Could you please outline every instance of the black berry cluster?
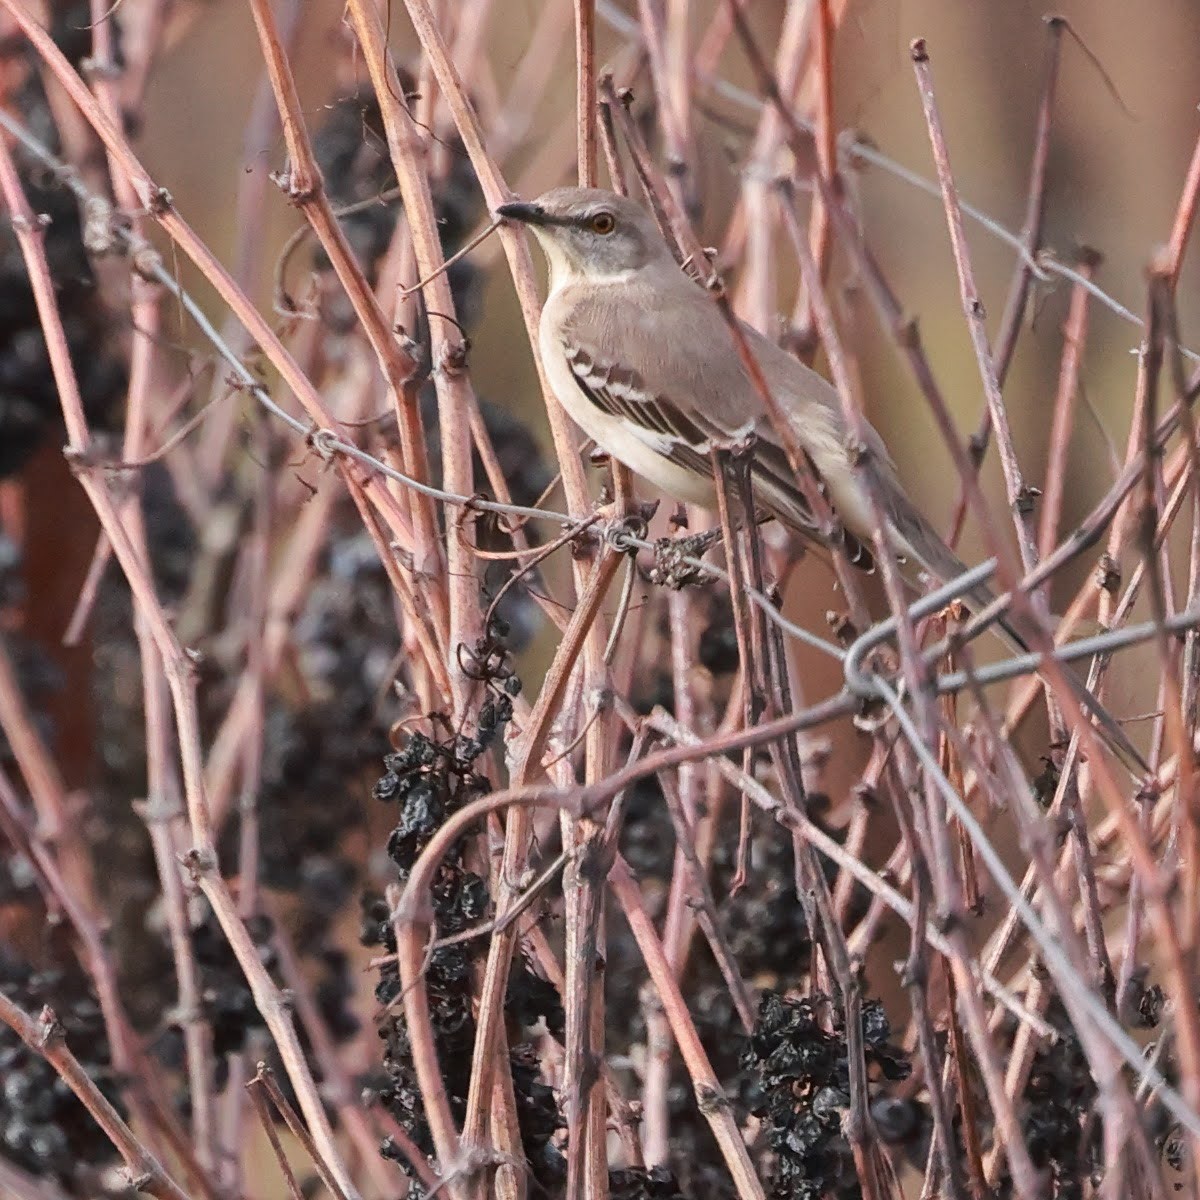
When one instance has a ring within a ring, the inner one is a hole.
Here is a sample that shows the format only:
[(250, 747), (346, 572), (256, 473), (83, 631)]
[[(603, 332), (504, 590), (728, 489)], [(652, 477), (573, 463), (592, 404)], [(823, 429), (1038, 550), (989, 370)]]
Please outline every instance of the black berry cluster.
[[(125, 369), (114, 347), (112, 321), (100, 297), (85, 246), (78, 204), (72, 194), (56, 185), (41, 166), (18, 148), (15, 153), (25, 192), (34, 213), (45, 219), (44, 246), (55, 288), (57, 304), (85, 408), (91, 420), (104, 424), (125, 386)], [(48, 435), (62, 428), (59, 398), (23, 257), (11, 221), (0, 222), (0, 477), (16, 472)], [(37, 138), (55, 150), (59, 140), (29, 43), (0, 46), (0, 61), (9, 60), (22, 81), (9, 101)], [(76, 64), (90, 49), (88, 4), (73, 2), (51, 6), (52, 32), (60, 48)]]
[[(847, 1041), (840, 1012), (828, 1013), (824, 996), (790, 999), (768, 991), (761, 998), (756, 1027), (742, 1054), (742, 1064), (753, 1080), (750, 1109), (763, 1120), (765, 1135), (775, 1158), (773, 1195), (794, 1200), (857, 1200), (862, 1193), (842, 1124), (850, 1102)], [(902, 1051), (890, 1043), (890, 1029), (880, 1004), (868, 1000), (861, 1008), (866, 1065), (888, 1083), (904, 1080), (912, 1067)]]
[[(334, 101), (313, 140), (315, 152), (334, 208), (356, 207), (340, 218), (348, 240), (367, 276), (374, 282), (378, 266), (391, 241), (401, 207), (399, 199), (379, 200), (397, 185), (376, 97), (367, 89)], [(462, 144), (455, 139), (449, 143), (447, 175), (436, 182), (434, 199), (441, 244), (447, 257), (459, 249), (484, 212), (483, 195)], [(477, 269), (466, 258), (450, 266), (448, 276), (459, 320), (468, 326), (479, 311), (483, 282)], [(323, 302), (323, 318), (337, 332), (348, 333), (357, 327), (353, 311), (340, 286), (327, 289)], [(406, 331), (415, 343), (427, 342), (424, 316), (419, 330)], [(320, 249), (313, 252), (317, 270), (330, 270), (328, 261)], [(406, 95), (414, 89), (411, 75), (402, 72), (400, 83)]]
[(610, 1194), (613, 1200), (688, 1200), (687, 1196), (680, 1191), (671, 1172), (662, 1166), (649, 1169), (621, 1169), (610, 1171), (609, 1176)]
[[(1059, 1032), (1057, 1040), (1041, 1042), (1035, 1052), (1018, 1111), (1021, 1118), (1023, 1137), (1035, 1167), (1042, 1171), (1051, 1200), (1080, 1200), (1100, 1189), (1104, 1174), (1103, 1124), (1096, 1107), (1098, 1092), (1086, 1055), (1061, 1000), (1053, 993), (1043, 1015)], [(1161, 1019), (1165, 996), (1159, 985), (1146, 986), (1146, 970), (1136, 972), (1126, 992), (1122, 1007), (1127, 1023), (1146, 1029), (1155, 1027)], [(1146, 1137), (1159, 1150), (1167, 1167), (1179, 1171), (1183, 1165), (1179, 1130), (1162, 1107), (1151, 1101), (1143, 1113)], [(1004, 1198), (1014, 1194), (1011, 1177), (1001, 1178), (999, 1193)], [(1169, 1053), (1159, 1064), (1169, 1078), (1177, 1071)]]
[[(35, 1176), (52, 1178), (78, 1195), (102, 1195), (97, 1169), (113, 1162), (116, 1153), (100, 1128), (49, 1063), (27, 1048), (7, 1025), (0, 1024), (0, 1153)], [(45, 1005), (51, 1008), (64, 1031), (67, 1046), (105, 1096), (125, 1115), (113, 1069), (104, 1022), (94, 993), (77, 968), (37, 971), (0, 947), (0, 992), (34, 1018)]]
[(1059, 1010), (1060, 1027), (1066, 1029), (1053, 1044), (1043, 1044), (1036, 1053), (1023, 1096), (1023, 1136), (1034, 1165), (1047, 1173), (1053, 1200), (1080, 1200), (1089, 1193), (1088, 1182), (1100, 1182), (1102, 1153), (1099, 1123), (1091, 1120), (1097, 1092), (1085, 1055), (1072, 1029)]
[[(502, 628), (494, 624), (465, 658), (484, 693), (473, 728), (438, 738), (414, 731), (402, 749), (385, 757), (386, 772), (374, 787), (375, 798), (398, 807), (397, 823), (386, 846), (403, 882), (436, 831), (454, 813), (491, 788), (480, 762), (512, 717), (512, 699), (520, 686), (508, 663)], [(438, 1054), (451, 1107), (460, 1120), (465, 1112), (475, 1031), (472, 1009), (472, 963), (487, 944), (482, 938), (444, 946), (433, 952), (425, 975)], [(433, 1148), (421, 1104), (407, 1030), (397, 1003), (401, 984), (394, 961), (382, 969), (375, 996), (389, 1011), (380, 1031), (385, 1044), (384, 1067), (387, 1082), (377, 1090), (381, 1101), (427, 1153)], [(441, 861), (431, 888), (437, 935), (443, 939), (478, 925), (491, 913), (487, 882), (466, 866), (466, 835)], [(551, 1091), (540, 1081), (532, 1048), (517, 1042), (512, 1049), (513, 1074), (523, 1135), (532, 1164), (553, 1173), (555, 1158), (549, 1143), (560, 1122)], [(517, 1027), (543, 1019), (561, 1030), (562, 1010), (555, 990), (518, 962), (511, 975), (506, 1012)], [(395, 932), (386, 903), (370, 899), (365, 905), (363, 942), (395, 952)]]

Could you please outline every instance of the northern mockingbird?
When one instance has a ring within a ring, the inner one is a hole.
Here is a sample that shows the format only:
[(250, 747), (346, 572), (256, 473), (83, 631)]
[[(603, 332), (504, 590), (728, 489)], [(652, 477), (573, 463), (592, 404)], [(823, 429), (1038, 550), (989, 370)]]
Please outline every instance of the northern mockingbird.
[[(759, 394), (744, 367), (724, 317), (706, 290), (682, 272), (649, 213), (636, 203), (605, 190), (564, 187), (551, 190), (534, 201), (501, 204), (498, 215), (528, 225), (544, 249), (550, 268), (549, 294), (541, 315), (539, 341), (543, 364), (556, 397), (585, 434), (602, 449), (672, 497), (710, 509), (718, 507), (710, 451), (754, 434), (750, 468), (755, 503), (810, 541), (826, 544)], [(847, 451), (847, 432), (837, 393), (826, 380), (745, 323), (741, 328), (773, 398), (806, 454), (843, 528), (841, 546), (855, 564), (869, 569), (873, 562), (870, 508)], [(913, 584), (914, 568), (942, 584), (967, 570), (905, 492), (881, 436), (868, 425), (868, 450), (884, 502), (887, 538)], [(1114, 720), (1086, 696), (1122, 753), (1142, 762)], [(979, 586), (962, 597), (976, 611), (993, 599), (988, 589)], [(1025, 641), (1003, 620), (999, 627), (1008, 642), (1025, 651)]]

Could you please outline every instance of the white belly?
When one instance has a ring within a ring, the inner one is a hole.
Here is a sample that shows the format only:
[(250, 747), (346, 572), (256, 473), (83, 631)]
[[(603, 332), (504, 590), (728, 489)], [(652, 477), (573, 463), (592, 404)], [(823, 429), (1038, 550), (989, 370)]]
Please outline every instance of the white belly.
[(712, 509), (718, 507), (712, 478), (699, 476), (673, 463), (654, 445), (656, 438), (652, 432), (643, 430), (623, 418), (614, 416), (597, 408), (580, 388), (556, 339), (548, 334), (543, 320), (539, 338), (543, 365), (555, 396), (580, 429), (601, 449), (674, 499)]

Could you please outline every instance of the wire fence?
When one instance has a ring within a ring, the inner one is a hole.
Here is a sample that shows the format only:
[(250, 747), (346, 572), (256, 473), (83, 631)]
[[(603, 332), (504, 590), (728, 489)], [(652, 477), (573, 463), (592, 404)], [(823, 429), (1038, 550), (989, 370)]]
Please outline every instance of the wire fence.
[[(313, 137), (292, 70), (297, 6), (251, 2), (265, 73), (259, 135), (282, 137), (287, 165), (274, 177), (317, 247), (294, 299), (303, 239), (252, 271), (264, 200), (248, 190), (237, 271), (225, 266), (139, 159), (131, 133), (164, 38), (166, 5), (93, 13), (86, 60), (16, 0), (0, 0), (22, 77), (1, 117), (0, 177), (26, 325), (40, 333), (34, 370), (61, 410), (70, 469), (99, 522), (68, 639), (91, 638), (100, 688), (128, 675), (94, 751), (110, 774), (89, 803), (99, 837), (86, 833), (17, 659), (22, 603), (12, 602), (0, 651), (0, 831), (16, 929), (55, 917), (60, 999), (18, 954), (0, 953), (0, 1019), (12, 1030), (15, 1090), (61, 1080), (106, 1136), (61, 1105), (24, 1141), (8, 1106), (0, 1178), (15, 1196), (95, 1195), (115, 1149), (130, 1187), (159, 1197), (266, 1195), (252, 1156), (263, 1145), (277, 1164), (280, 1195), (616, 1196), (1146, 1196), (1195, 1187), (1200, 1118), (1200, 834), (1195, 789), (1200, 593), (1196, 353), (1180, 343), (1175, 298), (1200, 192), (1199, 146), (1139, 315), (1041, 244), (1063, 20), (1046, 25), (1046, 74), (1023, 232), (1015, 234), (958, 195), (929, 47), (913, 43), (911, 63), (937, 180), (836, 129), (833, 91), (845, 2), (788, 0), (764, 37), (759, 5), (689, 5), (540, 4), (510, 94), (502, 93), (482, 43), (490, 5), (403, 2), (419, 53), (398, 65), (375, 6), (351, 0), (332, 71), (340, 96)], [(479, 398), (468, 338), (482, 236), (498, 238), (536, 361), (539, 287), (524, 236), (494, 219), (556, 65), (575, 72), (577, 102), (553, 170), (641, 194), (689, 269), (731, 316), (772, 292), (777, 261), (797, 267), (788, 346), (834, 376), (848, 429), (864, 429), (855, 334), (835, 282), (852, 273), (933, 416), (960, 490), (954, 537), (970, 515), (991, 557), (923, 594), (902, 590), (886, 536), (874, 548), (887, 604), (837, 548), (829, 637), (784, 614), (789, 585), (820, 573), (756, 514), (752, 492), (716, 455), (721, 517), (661, 510), (612, 462), (597, 501), (575, 431), (542, 379), (554, 461), (538, 473), (532, 439)], [(987, 411), (974, 438), (959, 435), (922, 342), (874, 252), (889, 234), (866, 226), (847, 180), (867, 163), (941, 203)], [(1137, 383), (1126, 450), (1112, 481), (1074, 529), (1061, 522), (1089, 307), (1099, 304), (1139, 330)], [(1029, 486), (1010, 425), (1005, 382), (1032, 287), (1071, 288), (1044, 480)], [(695, 122), (714, 95), (753, 122), (720, 254), (711, 257), (691, 224), (701, 188)], [(100, 418), (67, 253), (96, 269), (84, 302), (117, 329), (119, 419)], [(965, 219), (1016, 252), (1009, 310), (992, 340), (978, 298)], [(1120, 650), (1152, 646), (1157, 704), (1144, 721), (1110, 715)], [(103, 847), (133, 842), (140, 907), (113, 890)], [(980, 663), (977, 637), (1016, 627), (1027, 651)], [(1003, 470), (1008, 512), (985, 502), (978, 473), (992, 446)], [(180, 275), (184, 258), (217, 293), (228, 320), (213, 320)], [(1046, 598), (1082, 562), (1091, 572), (1057, 623)], [(389, 816), (362, 818), (357, 798), (371, 775)], [(363, 889), (364, 944), (347, 946), (347, 916)], [(205, 344), (181, 369), (168, 326)], [(750, 65), (753, 91), (722, 76), (731, 54)], [(519, 657), (522, 628), (544, 651), (541, 670)], [(999, 597), (978, 613), (962, 606), (990, 583)], [(616, 39), (598, 75), (596, 25)], [(371, 972), (373, 1000), (355, 986), (351, 961)], [(250, 299), (269, 273), (275, 312)]]

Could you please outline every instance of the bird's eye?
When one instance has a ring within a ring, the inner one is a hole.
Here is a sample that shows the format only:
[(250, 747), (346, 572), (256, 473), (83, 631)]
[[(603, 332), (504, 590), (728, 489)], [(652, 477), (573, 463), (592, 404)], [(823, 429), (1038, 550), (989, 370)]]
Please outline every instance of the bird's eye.
[(615, 219), (612, 213), (605, 211), (601, 211), (592, 217), (590, 223), (591, 229), (596, 233), (602, 235), (607, 235), (612, 233), (615, 227)]

